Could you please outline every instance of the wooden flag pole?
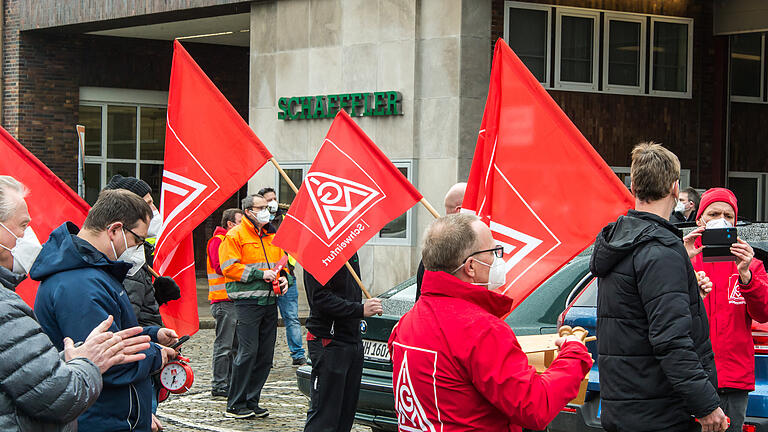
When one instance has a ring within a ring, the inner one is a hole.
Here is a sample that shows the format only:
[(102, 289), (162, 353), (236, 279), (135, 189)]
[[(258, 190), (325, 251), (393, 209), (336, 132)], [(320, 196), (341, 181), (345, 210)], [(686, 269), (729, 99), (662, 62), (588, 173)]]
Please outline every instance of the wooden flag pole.
[[(270, 158), (270, 160), (275, 167), (279, 172), (286, 182), (292, 189), (297, 195), (299, 190), (282, 168), (274, 157)], [(362, 281), (348, 261), (345, 265), (347, 269), (351, 274), (361, 289), (367, 299), (373, 298), (365, 287)]]
[(439, 214), (425, 198), (421, 198), (420, 202), (436, 219), (440, 218)]

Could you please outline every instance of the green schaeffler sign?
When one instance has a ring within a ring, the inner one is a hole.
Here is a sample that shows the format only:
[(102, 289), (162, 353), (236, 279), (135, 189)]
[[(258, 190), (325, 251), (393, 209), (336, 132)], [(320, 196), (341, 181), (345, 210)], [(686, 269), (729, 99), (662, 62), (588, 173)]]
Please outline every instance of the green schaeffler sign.
[(362, 93), (352, 93), (329, 95), (293, 97), (283, 97), (278, 99), (278, 119), (287, 120), (320, 119), (335, 117), (339, 110), (344, 109), (351, 117), (374, 116), (385, 116), (402, 115), (402, 96), (400, 92), (394, 91)]

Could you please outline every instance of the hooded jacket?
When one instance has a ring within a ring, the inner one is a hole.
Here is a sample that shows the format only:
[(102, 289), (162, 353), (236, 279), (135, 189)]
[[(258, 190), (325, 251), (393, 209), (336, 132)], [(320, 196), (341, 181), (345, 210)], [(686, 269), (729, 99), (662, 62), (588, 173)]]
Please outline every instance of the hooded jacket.
[(153, 283), (152, 276), (146, 266), (151, 266), (154, 249), (151, 245), (145, 244), (144, 247), (146, 264), (139, 269), (133, 276), (127, 276), (123, 282), (123, 285), (128, 295), (139, 324), (143, 326), (163, 326), (162, 317), (159, 310), (159, 305), (155, 295), (155, 290)]
[(700, 419), (719, 407), (720, 401), (716, 391), (717, 381), (705, 307), (700, 297), (696, 277), (681, 239), (683, 234), (667, 221), (653, 214), (630, 210), (627, 215), (606, 226), (597, 237), (589, 268), (598, 278), (597, 336), (603, 427), (609, 431), (664, 431), (687, 430), (693, 420), (692, 415)]
[(420, 298), (412, 309), (402, 317), (391, 333), (389, 347), (393, 363), (393, 384), (396, 410), (401, 430), (482, 431), (521, 431), (521, 427), (538, 430), (544, 429), (566, 404), (578, 394), (580, 383), (593, 364), (584, 344), (567, 341), (548, 370), (540, 374), (530, 365), (511, 328), (501, 318), (511, 309), (512, 299), (481, 287), (463, 282), (448, 273), (427, 271), (424, 276)]
[[(310, 309), (310, 314), (306, 322), (306, 327), (309, 333), (318, 338), (329, 339), (350, 343), (356, 343), (361, 342), (360, 321), (364, 316), (364, 307), (360, 288), (346, 267), (341, 267), (325, 285), (320, 284), (308, 271), (304, 270), (304, 284)], [(348, 261), (356, 273), (360, 274), (358, 254), (356, 254)]]
[[(126, 262), (112, 261), (86, 241), (76, 236), (78, 229), (74, 224), (66, 223), (53, 231), (48, 241), (44, 245), (30, 272), (32, 278), (40, 281), (35, 304), (35, 312), (44, 330), (59, 349), (63, 348), (62, 339), (69, 336), (76, 342), (85, 340), (89, 333), (110, 314), (115, 318), (110, 330), (115, 332), (139, 325), (122, 283), (131, 265)], [(147, 358), (137, 362), (114, 366), (103, 375), (104, 389), (95, 404), (77, 419), (81, 431), (107, 430), (112, 431), (149, 431), (151, 426), (152, 385), (149, 374), (161, 367), (161, 354), (157, 345), (151, 344), (150, 349), (143, 351)], [(145, 327), (144, 332), (156, 343), (158, 327)]]
[[(704, 263), (702, 253), (692, 258), (693, 270), (704, 271), (713, 283), (713, 289), (704, 300), (709, 320), (709, 329), (718, 377), (719, 388), (731, 388), (751, 391), (755, 389), (754, 356), (754, 344), (751, 331), (752, 320), (763, 322), (768, 321), (768, 278), (762, 261), (753, 258), (750, 268), (752, 276), (748, 284), (741, 284), (736, 262), (720, 262)], [(702, 245), (699, 237), (694, 245), (698, 248)]]
[(3, 336), (0, 346), (0, 431), (28, 431), (47, 432), (76, 430), (75, 421), (79, 415), (95, 402), (102, 388), (101, 374), (97, 366), (85, 358), (75, 358), (68, 362), (63, 361), (60, 355), (35, 319), (32, 311), (13, 290), (22, 279), (0, 266), (0, 331)]

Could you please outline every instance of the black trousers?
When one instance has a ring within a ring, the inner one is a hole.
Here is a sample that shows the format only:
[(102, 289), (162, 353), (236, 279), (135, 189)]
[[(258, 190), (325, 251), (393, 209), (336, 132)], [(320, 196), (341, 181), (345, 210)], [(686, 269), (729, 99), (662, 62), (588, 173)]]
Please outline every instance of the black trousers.
[(273, 359), (277, 328), (277, 304), (263, 306), (249, 300), (234, 300), (235, 310), (237, 319), (236, 330), (238, 341), (237, 355), (233, 361), (227, 408), (231, 410), (248, 409), (256, 409), (259, 405), (260, 393), (269, 375)]
[(310, 405), (304, 430), (306, 432), (349, 432), (353, 425), (359, 394), (363, 363), (363, 353), (362, 342), (348, 343), (333, 341), (323, 348), (321, 340), (308, 341), (309, 356), (312, 362)]
[(725, 432), (741, 432), (745, 418), (748, 400), (749, 391), (733, 389), (720, 389), (719, 394), (721, 401), (721, 407), (726, 415), (731, 419), (731, 425)]

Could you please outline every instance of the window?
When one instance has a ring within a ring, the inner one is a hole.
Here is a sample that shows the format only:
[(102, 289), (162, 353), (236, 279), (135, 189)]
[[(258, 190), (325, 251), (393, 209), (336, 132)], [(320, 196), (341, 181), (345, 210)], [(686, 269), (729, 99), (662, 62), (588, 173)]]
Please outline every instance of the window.
[(730, 39), (731, 83), (731, 90), (732, 100), (743, 102), (758, 102), (763, 101), (764, 51), (765, 35), (758, 33), (732, 35)]
[(555, 87), (581, 90), (597, 90), (598, 76), (598, 56), (596, 51), (598, 44), (599, 20), (599, 12), (584, 10), (557, 9), (556, 59)]
[(85, 152), (84, 169), (85, 199), (90, 205), (95, 202), (99, 193), (114, 174), (139, 177), (151, 186), (153, 199), (159, 205), (163, 170), (166, 124), (166, 109), (164, 105), (168, 93), (82, 87), (80, 92), (79, 123), (85, 126)]
[(651, 59), (651, 94), (670, 96), (684, 94), (690, 96), (691, 90), (692, 68), (692, 30), (691, 20), (653, 17), (651, 21), (652, 42)]
[(728, 175), (728, 188), (733, 191), (738, 200), (738, 212), (739, 220), (759, 221), (764, 219), (764, 203), (763, 199), (766, 195), (765, 190), (767, 177), (766, 173), (754, 172), (741, 172), (731, 171)]
[[(631, 167), (624, 167), (612, 166), (611, 169), (625, 185), (629, 188), (631, 187)], [(684, 189), (690, 186), (690, 169), (681, 169), (680, 178), (680, 190)]]
[(551, 10), (549, 6), (536, 5), (514, 2), (507, 2), (505, 12), (505, 39), (516, 54), (543, 86), (549, 86), (550, 40), (551, 27), (550, 22)]
[[(386, 225), (367, 243), (373, 245), (411, 245), (412, 231), (412, 214), (413, 210), (411, 209)], [(301, 183), (311, 167), (310, 163), (282, 164), (282, 167), (288, 176), (289, 176), (296, 186), (300, 188)], [(279, 203), (290, 205), (295, 197), (295, 194), (280, 173), (276, 172), (275, 184), (278, 185), (277, 191)], [(414, 175), (411, 161), (393, 161), (394, 164), (410, 182)]]
[(629, 14), (605, 14), (604, 32), (603, 81), (603, 90), (624, 93), (644, 93), (645, 82), (646, 35), (645, 30), (646, 18)]
[(693, 19), (552, 5), (537, 4), (515, 1), (506, 1), (504, 15), (504, 37), (508, 44), (530, 71), (543, 86), (560, 90), (613, 93), (684, 98), (692, 98)]

